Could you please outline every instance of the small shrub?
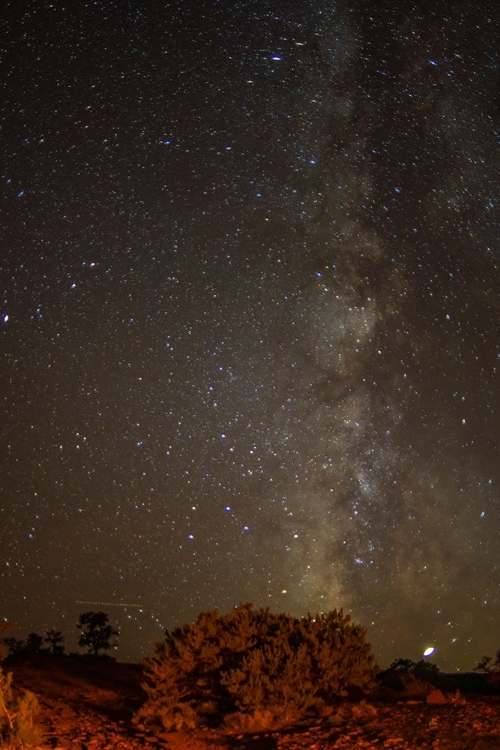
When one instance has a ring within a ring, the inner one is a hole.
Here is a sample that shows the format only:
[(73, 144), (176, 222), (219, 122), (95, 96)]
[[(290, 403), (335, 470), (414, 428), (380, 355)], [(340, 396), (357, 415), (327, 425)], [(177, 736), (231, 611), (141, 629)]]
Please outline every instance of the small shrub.
[(288, 725), (310, 711), (346, 696), (353, 690), (364, 691), (371, 687), (374, 671), (374, 661), (364, 628), (352, 623), (349, 616), (337, 611), (297, 619), (285, 614), (273, 614), (266, 609), (255, 610), (251, 605), (241, 605), (223, 617), (216, 611), (202, 613), (195, 623), (167, 632), (165, 640), (157, 643), (155, 653), (143, 663), (148, 682), (143, 686), (149, 698), (135, 716), (134, 723), (141, 728), (150, 725), (171, 729), (194, 722), (193, 712), (198, 723), (220, 725), (242, 732), (244, 727)]
[(447, 699), (451, 702), (457, 704), (462, 704), (460, 705), (466, 704), (466, 700), (462, 694), (459, 688), (456, 688), (454, 692), (446, 694)]
[(0, 747), (11, 750), (36, 746), (40, 742), (41, 734), (36, 722), (39, 711), (38, 701), (33, 693), (27, 691), (20, 693), (14, 690), (12, 684), (12, 674), (4, 672), (0, 666)]
[(439, 668), (433, 663), (421, 660), (418, 663), (408, 659), (398, 659), (392, 663), (388, 669), (378, 674), (377, 679), (380, 685), (385, 688), (402, 694), (402, 697), (420, 699), (424, 698), (429, 692), (432, 686), (436, 687), (439, 674)]
[(413, 673), (401, 674), (401, 692), (403, 693), (403, 697), (409, 699), (423, 699), (430, 692), (431, 688), (430, 683), (417, 676)]
[(331, 706), (324, 712), (324, 716), (332, 726), (358, 725), (367, 724), (373, 721), (377, 716), (377, 709), (372, 705), (363, 700), (358, 703), (343, 703), (335, 706)]
[(249, 713), (237, 711), (229, 714), (224, 718), (222, 728), (231, 734), (253, 734), (271, 731), (277, 731), (285, 727), (296, 723), (300, 718), (300, 713), (296, 710), (291, 709), (284, 706), (276, 706), (272, 709), (258, 708)]

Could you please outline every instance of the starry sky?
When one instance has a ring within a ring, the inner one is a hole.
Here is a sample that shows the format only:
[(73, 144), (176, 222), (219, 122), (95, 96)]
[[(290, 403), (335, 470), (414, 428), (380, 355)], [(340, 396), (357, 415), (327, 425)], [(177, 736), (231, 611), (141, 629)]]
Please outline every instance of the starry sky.
[(119, 659), (137, 659), (151, 650), (165, 628), (191, 621), (205, 608), (225, 611), (244, 601), (297, 615), (343, 607), (365, 626), (381, 666), (398, 657), (418, 659), (427, 645), (436, 646), (432, 660), (445, 670), (469, 669), (500, 646), (500, 254), (498, 243), (500, 168), (499, 52), (500, 6), (495, 2), (362, 3), (357, 0), (178, 0), (155, 2), (144, 0), (4, 0), (1, 13), (0, 386), (0, 614), (12, 620), (18, 638), (56, 626), (67, 634), (67, 650), (77, 650), (75, 621), (82, 610), (103, 609), (122, 631)]

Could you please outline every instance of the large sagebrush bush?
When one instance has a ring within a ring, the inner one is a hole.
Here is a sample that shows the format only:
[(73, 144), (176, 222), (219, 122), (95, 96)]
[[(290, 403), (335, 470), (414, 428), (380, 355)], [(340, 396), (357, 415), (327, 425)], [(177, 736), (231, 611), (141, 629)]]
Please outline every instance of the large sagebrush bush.
[(222, 616), (216, 611), (203, 612), (194, 623), (166, 632), (166, 638), (156, 644), (155, 653), (144, 660), (146, 701), (134, 718), (138, 727), (157, 726), (170, 730), (196, 727), (202, 724), (220, 725), (224, 722), (230, 728), (268, 724), (284, 725), (298, 719), (306, 713), (335, 702), (355, 690), (360, 694), (371, 686), (374, 673), (374, 660), (364, 627), (355, 624), (341, 610), (298, 618), (285, 614), (273, 614), (267, 609), (255, 609), (247, 603)]

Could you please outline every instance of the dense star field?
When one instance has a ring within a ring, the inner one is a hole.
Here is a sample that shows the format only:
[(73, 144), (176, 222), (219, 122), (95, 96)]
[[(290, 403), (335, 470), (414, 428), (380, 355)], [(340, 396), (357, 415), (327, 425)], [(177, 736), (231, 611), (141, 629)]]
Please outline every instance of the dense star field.
[(471, 669), (482, 655), (500, 648), (500, 447), (499, 57), (500, 7), (497, 2), (379, 3), (312, 1), (194, 2), (7, 0), (1, 9), (1, 131), (0, 276), (1, 280), (0, 613), (15, 623), (15, 636), (56, 627), (67, 633), (67, 650), (76, 650), (76, 619), (83, 610), (104, 609), (122, 630), (121, 660), (148, 653), (164, 628), (192, 620), (205, 608), (228, 609), (244, 600), (297, 615), (342, 607), (366, 627), (382, 667), (397, 657), (418, 659), (427, 645), (437, 646), (433, 660), (443, 669)]

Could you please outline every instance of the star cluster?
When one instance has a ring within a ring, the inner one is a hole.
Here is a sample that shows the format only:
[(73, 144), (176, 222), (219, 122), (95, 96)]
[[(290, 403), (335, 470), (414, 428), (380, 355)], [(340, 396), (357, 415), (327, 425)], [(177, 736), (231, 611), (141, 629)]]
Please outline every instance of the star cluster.
[(140, 2), (7, 0), (3, 11), (0, 240), (2, 366), (0, 456), (0, 578), (4, 612), (20, 635), (57, 626), (67, 632), (70, 651), (81, 603), (104, 602), (122, 631), (121, 659), (135, 659), (149, 651), (164, 627), (189, 621), (205, 608), (228, 609), (243, 600), (296, 614), (343, 607), (367, 628), (379, 662), (418, 657), (429, 642), (436, 644), (436, 662), (445, 669), (470, 669), (480, 657), (498, 648), (493, 628), (500, 614), (498, 531), (500, 527), (500, 334), (498, 38), (500, 10), (493, 2), (411, 6), (386, 1), (370, 9), (357, 2)]

